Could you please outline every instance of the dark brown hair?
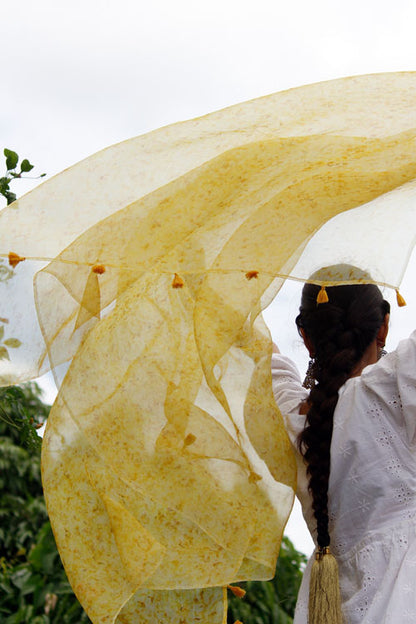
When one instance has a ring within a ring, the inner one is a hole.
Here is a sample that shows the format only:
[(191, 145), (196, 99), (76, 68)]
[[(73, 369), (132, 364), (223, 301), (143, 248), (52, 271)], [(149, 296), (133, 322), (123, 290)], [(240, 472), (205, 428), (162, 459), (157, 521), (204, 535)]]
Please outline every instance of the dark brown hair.
[(369, 345), (373, 342), (390, 308), (388, 302), (384, 300), (378, 287), (372, 284), (361, 284), (327, 287), (328, 302), (317, 305), (317, 296), (321, 286), (308, 283), (303, 287), (300, 312), (296, 320), (299, 333), (302, 329), (313, 345), (315, 358), (314, 373), (316, 383), (310, 392), (308, 402), (309, 406), (305, 428), (299, 437), (299, 448), (307, 463), (307, 470), (309, 477), (309, 487), (313, 500), (313, 509), (317, 524), (317, 540), (320, 547), (329, 546), (330, 540), (328, 525), (328, 487), (330, 468), (330, 448), (332, 436), (334, 410), (338, 400), (338, 391), (350, 376)]

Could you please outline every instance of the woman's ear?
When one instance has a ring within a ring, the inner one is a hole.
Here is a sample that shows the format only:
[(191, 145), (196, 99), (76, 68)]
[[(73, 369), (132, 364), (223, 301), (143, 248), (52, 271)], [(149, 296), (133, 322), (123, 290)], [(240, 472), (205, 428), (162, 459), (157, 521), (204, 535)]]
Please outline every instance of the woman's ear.
[(387, 337), (388, 333), (389, 325), (390, 314), (386, 314), (384, 318), (383, 322), (377, 334), (377, 344), (383, 347), (384, 347)]
[(305, 332), (303, 328), (301, 328), (300, 331), (304, 344), (308, 351), (311, 358), (315, 357), (315, 351), (312, 342)]

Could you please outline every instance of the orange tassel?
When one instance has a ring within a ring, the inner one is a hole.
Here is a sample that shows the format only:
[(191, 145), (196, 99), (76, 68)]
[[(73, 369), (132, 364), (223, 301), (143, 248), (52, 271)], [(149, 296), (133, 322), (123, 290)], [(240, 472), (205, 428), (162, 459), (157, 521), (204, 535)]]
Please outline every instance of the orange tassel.
[(237, 586), (235, 586), (227, 585), (227, 587), (235, 596), (239, 598), (243, 598), (245, 596), (246, 592), (246, 591), (241, 588)]
[(317, 300), (316, 300), (318, 305), (323, 303), (327, 303), (329, 301), (328, 294), (327, 294), (325, 286), (321, 286), (321, 288), (317, 296)]
[(400, 294), (398, 289), (396, 289), (396, 295), (397, 303), (399, 307), (403, 307), (407, 305), (406, 302), (401, 294)]
[(98, 274), (103, 274), (106, 270), (105, 266), (103, 265), (94, 265), (92, 268), (92, 272)]
[(26, 260), (26, 258), (22, 257), (17, 254), (13, 252), (9, 252), (8, 257), (9, 264), (14, 268), (21, 262)]
[(248, 271), (245, 275), (245, 277), (249, 280), (253, 279), (254, 278), (258, 278), (258, 274), (259, 272), (255, 270), (251, 270), (253, 271)]
[(184, 282), (180, 276), (176, 273), (175, 272), (174, 278), (172, 282), (172, 288), (181, 288), (184, 286)]
[(194, 434), (190, 433), (185, 437), (184, 442), (184, 446), (188, 446), (194, 443), (196, 439), (196, 437)]

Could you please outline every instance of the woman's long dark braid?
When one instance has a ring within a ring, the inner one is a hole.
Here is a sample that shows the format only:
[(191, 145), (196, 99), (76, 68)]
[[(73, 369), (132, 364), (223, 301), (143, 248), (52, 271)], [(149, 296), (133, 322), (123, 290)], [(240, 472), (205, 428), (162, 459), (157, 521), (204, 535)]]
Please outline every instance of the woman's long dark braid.
[(313, 509), (317, 524), (317, 540), (320, 548), (330, 545), (328, 511), (328, 487), (330, 468), (330, 448), (332, 436), (334, 411), (337, 404), (339, 389), (353, 373), (354, 369), (362, 358), (367, 348), (375, 339), (389, 309), (389, 303), (384, 301), (379, 289), (373, 285), (350, 285), (327, 288), (329, 302), (317, 305), (316, 301), (319, 287), (312, 284), (306, 284), (303, 290), (300, 313), (296, 320), (299, 331), (303, 330), (314, 346), (316, 384), (311, 390), (308, 401), (310, 406), (306, 420), (306, 426), (299, 438), (299, 447), (308, 465), (309, 487), (313, 500)]

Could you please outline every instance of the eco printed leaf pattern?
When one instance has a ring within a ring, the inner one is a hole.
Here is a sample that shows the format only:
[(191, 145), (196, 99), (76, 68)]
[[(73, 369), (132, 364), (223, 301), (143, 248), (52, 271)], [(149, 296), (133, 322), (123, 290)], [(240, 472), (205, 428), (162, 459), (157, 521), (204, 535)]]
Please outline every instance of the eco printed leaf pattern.
[(4, 325), (1, 325), (0, 328), (0, 359), (6, 359), (10, 360), (9, 351), (8, 353), (8, 348), (14, 348), (12, 349), (18, 348), (22, 345), (21, 341), (16, 338), (10, 337), (3, 340), (5, 331)]

